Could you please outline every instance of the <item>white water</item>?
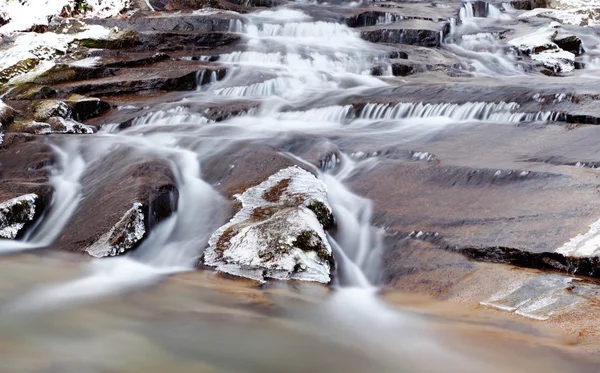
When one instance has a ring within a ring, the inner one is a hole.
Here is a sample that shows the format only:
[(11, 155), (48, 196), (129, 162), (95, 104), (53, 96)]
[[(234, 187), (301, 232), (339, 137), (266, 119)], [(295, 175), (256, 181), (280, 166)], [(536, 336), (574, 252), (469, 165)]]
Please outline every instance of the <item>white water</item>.
[[(94, 162), (99, 161), (116, 145), (129, 147), (140, 153), (149, 153), (168, 162), (175, 176), (179, 195), (177, 212), (156, 226), (135, 251), (122, 257), (93, 261), (82, 277), (72, 282), (36, 290), (19, 303), (19, 309), (35, 309), (44, 304), (63, 306), (69, 303), (129, 290), (155, 282), (167, 274), (192, 270), (211, 234), (227, 219), (224, 198), (202, 178), (202, 163), (213, 155), (214, 150), (238, 146), (238, 141), (271, 140), (289, 132), (327, 136), (329, 131), (377, 129), (378, 122), (386, 121), (390, 132), (406, 136), (419, 136), (436, 131), (451, 123), (470, 121), (491, 121), (509, 123), (550, 119), (551, 113), (519, 113), (517, 103), (413, 104), (367, 104), (357, 116), (354, 106), (340, 104), (345, 98), (360, 95), (372, 89), (388, 87), (387, 83), (369, 74), (371, 68), (382, 63), (387, 52), (362, 40), (354, 30), (338, 23), (315, 21), (302, 12), (283, 8), (250, 14), (245, 19), (232, 22), (231, 29), (243, 35), (247, 49), (218, 56), (219, 63), (229, 67), (227, 76), (218, 82), (214, 71), (207, 84), (178, 104), (161, 107), (134, 120), (130, 128), (119, 131), (115, 125), (95, 135), (93, 139), (65, 153), (62, 177), (52, 179), (57, 187), (56, 205), (28, 241), (10, 244), (38, 247), (50, 245), (70, 218), (81, 193), (78, 181), (83, 171)], [(338, 230), (330, 239), (338, 263), (337, 284), (341, 287), (373, 288), (378, 282), (382, 244), (382, 231), (371, 226), (372, 202), (351, 192), (344, 182), (364, 166), (343, 155), (318, 175), (329, 189), (329, 200), (337, 220)], [(205, 102), (234, 101), (241, 98), (260, 100), (260, 108), (216, 124), (187, 106)], [(333, 102), (329, 106), (313, 107), (317, 101)], [(207, 69), (198, 74), (198, 82), (204, 82)], [(84, 149), (89, 153), (85, 161), (78, 154)], [(362, 294), (371, 297), (375, 294), (370, 290)], [(472, 17), (465, 9), (464, 20)]]
[(73, 152), (71, 144), (67, 143), (63, 149), (55, 145), (53, 149), (56, 155), (57, 165), (50, 170), (50, 176), (49, 180), (51, 185), (55, 191), (52, 198), (48, 211), (38, 224), (38, 225), (31, 229), (22, 241), (0, 240), (0, 254), (22, 251), (46, 247), (52, 244), (61, 233), (63, 229), (68, 222), (78, 205), (78, 202), (81, 195), (81, 188), (80, 179), (85, 169), (85, 164), (80, 154)]

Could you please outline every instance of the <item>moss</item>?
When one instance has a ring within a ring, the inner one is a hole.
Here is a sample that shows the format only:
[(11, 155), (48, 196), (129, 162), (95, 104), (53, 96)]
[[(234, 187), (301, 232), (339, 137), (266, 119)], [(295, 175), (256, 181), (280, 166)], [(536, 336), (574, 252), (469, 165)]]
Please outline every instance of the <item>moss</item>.
[(5, 84), (13, 78), (17, 76), (28, 72), (34, 69), (40, 62), (40, 60), (35, 58), (28, 58), (17, 63), (1, 71), (0, 72), (0, 85)]
[(316, 216), (319, 222), (323, 227), (325, 229), (329, 229), (335, 227), (335, 221), (333, 215), (330, 211), (322, 202), (318, 201), (313, 201), (307, 206)]
[(138, 34), (132, 31), (127, 31), (114, 38), (108, 39), (90, 39), (92, 38), (82, 39), (78, 40), (78, 44), (86, 48), (97, 49), (121, 49), (133, 47), (140, 44)]
[(292, 245), (304, 251), (314, 251), (318, 257), (325, 261), (329, 262), (331, 268), (334, 268), (335, 264), (333, 260), (333, 256), (329, 252), (323, 243), (320, 236), (316, 232), (312, 231), (305, 231), (300, 233), (293, 242)]
[(266, 201), (273, 203), (278, 202), (281, 197), (286, 190), (289, 186), (291, 179), (287, 178), (281, 180), (274, 186), (264, 192), (263, 197)]
[(57, 96), (57, 90), (51, 87), (45, 86), (40, 86), (36, 85), (29, 88), (24, 92), (16, 97), (15, 98), (19, 100), (29, 100), (27, 101), (35, 100), (51, 98)]

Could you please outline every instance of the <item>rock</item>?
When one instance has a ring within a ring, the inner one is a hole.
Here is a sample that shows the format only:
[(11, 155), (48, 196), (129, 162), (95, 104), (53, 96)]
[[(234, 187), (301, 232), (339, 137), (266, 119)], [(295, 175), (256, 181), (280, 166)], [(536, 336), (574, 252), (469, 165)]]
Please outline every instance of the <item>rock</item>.
[(439, 47), (444, 37), (450, 30), (449, 22), (441, 23), (431, 21), (411, 19), (388, 25), (364, 27), (359, 29), (361, 33), (361, 38), (370, 42), (377, 43), (405, 44), (432, 47)]
[(44, 100), (34, 103), (34, 107), (33, 111), (35, 120), (41, 122), (45, 121), (49, 118), (54, 117), (58, 117), (67, 118), (71, 116), (72, 112), (70, 107), (64, 101), (49, 99), (51, 100)]
[(556, 73), (566, 73), (575, 70), (575, 55), (560, 48), (554, 41), (558, 34), (560, 29), (560, 25), (554, 22), (548, 26), (542, 28), (535, 32), (528, 35), (510, 40), (509, 44), (517, 48), (520, 52), (530, 56), (532, 60), (540, 63), (548, 69)]
[(172, 172), (167, 163), (122, 146), (112, 150), (107, 154), (90, 163), (81, 179), (83, 193), (81, 201), (71, 220), (54, 246), (60, 250), (82, 252), (98, 257), (119, 255), (136, 248), (158, 223), (169, 217), (177, 208), (178, 193)]
[(10, 100), (27, 100), (27, 101), (48, 99), (53, 98), (57, 96), (58, 92), (55, 88), (47, 86), (42, 85), (28, 84), (21, 84), (23, 85), (16, 86), (6, 94), (6, 98)]
[(576, 55), (580, 55), (584, 53), (583, 43), (579, 36), (560, 33), (554, 37), (554, 43), (560, 48), (568, 52), (572, 53)]
[(39, 197), (35, 194), (26, 194), (0, 203), (0, 238), (11, 239), (15, 239), (25, 226), (33, 221), (36, 214), (36, 202)]
[(97, 67), (84, 67), (61, 64), (53, 67), (33, 80), (33, 83), (40, 84), (55, 84), (65, 82), (92, 79), (97, 79), (115, 75), (116, 70), (114, 69)]
[(59, 117), (50, 117), (46, 122), (50, 125), (51, 133), (79, 134), (93, 134), (95, 129), (82, 123), (80, 123), (72, 119)]
[(110, 231), (101, 236), (97, 241), (84, 250), (91, 255), (97, 258), (122, 254), (132, 249), (145, 237), (146, 231), (144, 221), (145, 220), (141, 203), (135, 202), (133, 205), (113, 227)]
[(574, 62), (575, 54), (561, 50), (548, 50), (537, 54), (532, 55), (531, 59), (540, 63), (546, 68), (556, 73), (567, 73), (572, 71), (576, 68)]
[(36, 220), (37, 216), (42, 214), (44, 210), (51, 202), (53, 191), (48, 178), (49, 166), (54, 163), (54, 153), (43, 137), (28, 134), (7, 132), (4, 137), (4, 141), (0, 146), (0, 201), (17, 200), (22, 197), (33, 194), (37, 196), (35, 200), (35, 216), (33, 220), (23, 220), (18, 223), (25, 223), (23, 229), (27, 229), (27, 224)]
[(4, 129), (7, 126), (13, 122), (16, 114), (16, 111), (11, 107), (5, 104), (0, 100), (0, 129)]
[(180, 13), (175, 16), (171, 14), (157, 15), (152, 15), (141, 17), (117, 18), (90, 20), (87, 22), (98, 24), (110, 28), (116, 27), (120, 29), (125, 29), (137, 32), (142, 31), (165, 31), (163, 32), (178, 31), (211, 32), (228, 32), (231, 19), (237, 19), (235, 14), (224, 13), (210, 14)]
[(262, 281), (271, 278), (285, 280), (301, 280), (328, 283), (334, 265), (332, 253), (324, 230), (333, 226), (333, 214), (327, 202), (325, 185), (308, 172), (295, 166), (279, 171), (257, 186), (248, 189), (236, 197), (241, 204), (241, 209), (228, 223), (217, 230), (211, 237), (204, 255), (204, 263), (226, 273)]
[(95, 117), (107, 111), (111, 108), (110, 104), (97, 98), (81, 96), (82, 95), (73, 95), (68, 98), (67, 104), (69, 104), (72, 114), (73, 119), (78, 121), (82, 121), (90, 118)]

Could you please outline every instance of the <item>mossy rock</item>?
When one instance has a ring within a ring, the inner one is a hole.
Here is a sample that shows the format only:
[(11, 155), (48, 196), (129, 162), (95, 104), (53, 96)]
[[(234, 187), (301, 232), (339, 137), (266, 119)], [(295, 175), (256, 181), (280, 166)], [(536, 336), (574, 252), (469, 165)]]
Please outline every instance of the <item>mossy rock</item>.
[(0, 72), (0, 85), (6, 84), (8, 82), (13, 78), (20, 75), (24, 74), (32, 70), (40, 64), (40, 60), (35, 58), (30, 58), (21, 61), (1, 71)]
[(58, 100), (54, 100), (44, 100), (33, 103), (33, 108), (34, 116), (35, 120), (43, 122), (52, 117), (60, 117), (67, 118), (71, 116), (72, 112), (70, 107), (65, 102)]
[(120, 49), (131, 48), (136, 46), (140, 44), (139, 35), (135, 32), (131, 31), (127, 31), (112, 38), (106, 39), (93, 39), (89, 38), (76, 40), (80, 46), (91, 49)]
[(7, 93), (7, 98), (10, 100), (23, 100), (28, 101), (48, 99), (56, 97), (58, 93), (56, 89), (48, 86), (32, 84), (27, 83), (22, 85), (16, 86), (11, 91)]
[(110, 76), (115, 74), (115, 70), (111, 69), (88, 67), (81, 67), (61, 64), (53, 67), (36, 78), (32, 82), (40, 85), (61, 83), (65, 82), (100, 78)]

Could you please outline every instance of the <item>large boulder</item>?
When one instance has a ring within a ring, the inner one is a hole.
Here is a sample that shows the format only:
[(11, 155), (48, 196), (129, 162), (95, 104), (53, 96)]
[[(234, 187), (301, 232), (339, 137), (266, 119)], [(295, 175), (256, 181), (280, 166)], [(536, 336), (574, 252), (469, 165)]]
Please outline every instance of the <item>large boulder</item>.
[(290, 167), (279, 171), (257, 186), (248, 189), (243, 193), (235, 196), (241, 204), (241, 209), (229, 222), (217, 230), (211, 237), (204, 255), (204, 263), (226, 273), (262, 281), (268, 278), (287, 280), (301, 280), (328, 283), (330, 279), (330, 273), (334, 266), (332, 251), (324, 231), (334, 225), (332, 211), (327, 202), (325, 185), (310, 173), (298, 167)]

